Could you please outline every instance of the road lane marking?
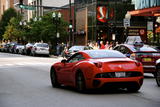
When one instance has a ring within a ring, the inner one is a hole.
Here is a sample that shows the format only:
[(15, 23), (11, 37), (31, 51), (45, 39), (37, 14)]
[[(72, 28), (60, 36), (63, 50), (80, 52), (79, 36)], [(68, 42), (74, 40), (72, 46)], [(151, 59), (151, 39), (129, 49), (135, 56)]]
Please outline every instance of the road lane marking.
[(49, 63), (37, 62), (39, 63), (33, 62), (22, 62), (24, 63), (20, 63), (8, 64), (1, 64), (0, 67), (1, 68), (16, 67), (20, 67), (31, 66), (45, 66), (48, 65), (46, 66), (50, 65), (50, 66), (54, 63)]

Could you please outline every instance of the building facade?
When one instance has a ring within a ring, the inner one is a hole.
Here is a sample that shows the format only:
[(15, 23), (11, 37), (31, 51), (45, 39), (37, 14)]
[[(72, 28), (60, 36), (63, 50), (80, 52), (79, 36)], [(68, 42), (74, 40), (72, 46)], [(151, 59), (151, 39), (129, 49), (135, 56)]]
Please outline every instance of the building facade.
[(2, 15), (3, 15), (4, 11), (8, 9), (9, 8), (13, 8), (14, 6), (14, 0), (0, 0), (0, 19)]
[(141, 17), (143, 16), (146, 20), (145, 19), (147, 33), (146, 33), (147, 35), (148, 43), (150, 43), (154, 45), (159, 45), (160, 41), (160, 0), (133, 0), (135, 5), (135, 9), (131, 11), (129, 11), (129, 15), (130, 13), (132, 17), (137, 17), (141, 16)]
[[(84, 42), (83, 45), (86, 45), (88, 41), (94, 41), (98, 42), (102, 41), (105, 43), (106, 41), (113, 42), (117, 41), (120, 43), (124, 42), (126, 38), (127, 34), (124, 27), (123, 22), (125, 15), (128, 12), (126, 11), (132, 10), (134, 9), (134, 5), (133, 5), (131, 0), (75, 0), (76, 20), (76, 27), (77, 39), (78, 37), (85, 40), (85, 44)], [(134, 17), (132, 17), (133, 21), (131, 22), (131, 26), (134, 27), (138, 26), (139, 27), (144, 27), (144, 24), (141, 24), (140, 26), (136, 23), (138, 19), (137, 19)], [(139, 18), (142, 19), (139, 21), (143, 20), (143, 18)], [(82, 22), (83, 19), (83, 24)]]
[(60, 7), (65, 5), (64, 2), (65, 1), (51, 0), (28, 0), (28, 5), (32, 5), (37, 7), (36, 8), (35, 10), (28, 10), (28, 20), (31, 18), (35, 17), (39, 17), (44, 15), (46, 13), (53, 10), (55, 6), (56, 7)]

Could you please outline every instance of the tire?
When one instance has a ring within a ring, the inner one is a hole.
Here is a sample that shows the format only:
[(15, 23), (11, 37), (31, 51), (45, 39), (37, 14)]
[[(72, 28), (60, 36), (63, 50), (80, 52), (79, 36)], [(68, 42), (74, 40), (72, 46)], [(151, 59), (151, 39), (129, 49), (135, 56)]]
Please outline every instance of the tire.
[(84, 92), (86, 89), (85, 83), (85, 79), (84, 76), (82, 72), (78, 72), (76, 76), (76, 88), (78, 92)]
[(57, 76), (54, 68), (51, 68), (50, 72), (50, 76), (52, 87), (55, 88), (60, 86), (57, 80)]
[(128, 92), (138, 92), (138, 91), (140, 88), (140, 86), (138, 85), (133, 86), (135, 87), (127, 87)]
[(160, 87), (160, 68), (157, 68), (156, 77), (156, 81), (158, 86)]
[(156, 78), (157, 73), (155, 73), (157, 72), (153, 73), (154, 78)]

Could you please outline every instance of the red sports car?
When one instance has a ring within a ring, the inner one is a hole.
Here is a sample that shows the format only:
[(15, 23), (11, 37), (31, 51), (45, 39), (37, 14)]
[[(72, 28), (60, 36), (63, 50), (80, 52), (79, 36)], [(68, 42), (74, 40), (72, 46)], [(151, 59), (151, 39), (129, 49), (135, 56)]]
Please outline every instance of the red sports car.
[(85, 50), (87, 51), (82, 51), (78, 52), (73, 55), (67, 60), (64, 59), (60, 62), (56, 63), (51, 66), (50, 74), (51, 82), (53, 87), (57, 87), (61, 85), (74, 87), (79, 91), (83, 91), (87, 89), (100, 88), (106, 87), (125, 88), (129, 91), (135, 92), (139, 90), (143, 82), (143, 68), (141, 63), (130, 59), (126, 57), (126, 56), (119, 52), (114, 50)]

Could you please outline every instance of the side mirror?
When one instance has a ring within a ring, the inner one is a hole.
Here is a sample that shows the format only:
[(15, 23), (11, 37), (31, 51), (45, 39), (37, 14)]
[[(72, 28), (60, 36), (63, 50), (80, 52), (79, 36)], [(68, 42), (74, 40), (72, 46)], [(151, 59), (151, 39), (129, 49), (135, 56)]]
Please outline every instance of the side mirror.
[(67, 61), (68, 60), (65, 59), (61, 60), (61, 63), (66, 63)]
[(130, 57), (130, 54), (128, 53), (124, 55), (126, 55), (126, 57)]

